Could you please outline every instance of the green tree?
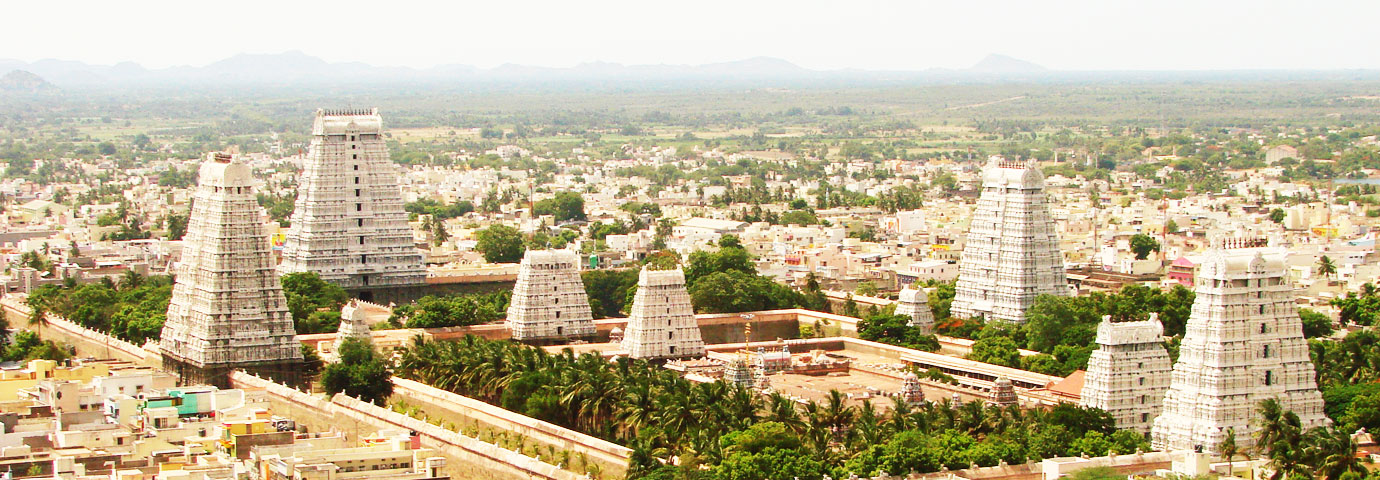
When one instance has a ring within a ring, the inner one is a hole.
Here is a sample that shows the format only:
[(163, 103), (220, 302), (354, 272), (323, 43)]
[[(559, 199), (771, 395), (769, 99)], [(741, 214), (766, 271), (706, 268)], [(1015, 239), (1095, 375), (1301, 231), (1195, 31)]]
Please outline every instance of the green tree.
[(1233, 463), (1235, 458), (1240, 452), (1236, 439), (1234, 428), (1228, 428), (1227, 432), (1225, 437), (1218, 447), (1222, 458), (1228, 462), (1228, 477), (1233, 476)]
[(1314, 338), (1330, 336), (1333, 332), (1332, 320), (1328, 315), (1305, 308), (1301, 308), (1297, 310), (1303, 327), (1303, 332), (1306, 338)]
[(1321, 276), (1330, 280), (1337, 272), (1337, 268), (1335, 262), (1329, 257), (1323, 254), (1318, 261), (1316, 267), (1316, 273)]
[(322, 386), (328, 394), (344, 393), (349, 396), (380, 405), (384, 404), (393, 391), (392, 374), (388, 361), (377, 353), (370, 342), (357, 338), (351, 338), (343, 342), (339, 350), (340, 361), (326, 366), (321, 375)]
[(1017, 368), (1021, 367), (1019, 350), (1012, 338), (1001, 336), (983, 337), (974, 343), (971, 350), (965, 358), (975, 361)]
[(301, 272), (284, 275), (281, 279), (283, 290), (289, 308), (299, 332), (311, 326), (305, 324), (314, 312), (323, 311), (338, 311), (349, 298), (348, 294), (340, 287), (324, 280), (317, 274), (313, 272)]
[(554, 197), (539, 201), (534, 204), (534, 212), (538, 215), (552, 215), (557, 221), (586, 220), (583, 197), (579, 193), (571, 192), (559, 192)]
[(180, 240), (185, 236), (187, 227), (188, 217), (185, 215), (172, 214), (167, 217), (167, 222), (168, 238), (171, 240)]
[(1130, 241), (1130, 246), (1135, 255), (1137, 260), (1143, 260), (1147, 258), (1151, 252), (1155, 252), (1159, 251), (1161, 247), (1159, 242), (1151, 236), (1144, 234), (1135, 234)]
[(1286, 217), (1286, 213), (1283, 209), (1275, 208), (1269, 212), (1268, 217), (1271, 221), (1277, 224), (1282, 224)]
[(866, 296), (874, 296), (878, 295), (878, 288), (876, 284), (870, 280), (861, 282), (857, 286), (855, 293)]
[(476, 245), (475, 249), (483, 255), (487, 263), (515, 263), (520, 262), (526, 249), (522, 235), (515, 228), (504, 225), (494, 225), (475, 233)]

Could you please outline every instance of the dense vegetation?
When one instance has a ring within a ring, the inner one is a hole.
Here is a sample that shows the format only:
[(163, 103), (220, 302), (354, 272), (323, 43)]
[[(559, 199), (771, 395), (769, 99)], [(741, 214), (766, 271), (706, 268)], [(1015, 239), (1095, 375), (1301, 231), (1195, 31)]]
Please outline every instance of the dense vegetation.
[[(1063, 405), (1049, 411), (991, 407), (979, 402), (955, 405), (943, 400), (914, 408), (893, 401), (884, 409), (867, 402), (851, 407), (837, 390), (823, 403), (800, 404), (779, 394), (766, 397), (720, 382), (696, 384), (671, 371), (626, 358), (610, 362), (595, 354), (575, 355), (569, 350), (556, 354), (510, 342), (467, 337), (457, 342), (430, 342), (418, 338), (400, 357), (398, 375), (482, 400), (516, 412), (633, 447), (632, 478), (784, 479), (815, 478), (826, 473), (841, 479), (853, 473), (936, 471), (942, 466), (954, 468), (1024, 462), (1027, 458), (1149, 450), (1140, 434), (1115, 431), (1110, 416), (1099, 410)], [(674, 455), (681, 459), (680, 466), (665, 466), (659, 461)]]
[(123, 276), (118, 284), (108, 278), (98, 282), (79, 285), (73, 280), (61, 285), (44, 285), (30, 293), (27, 303), (32, 309), (31, 323), (41, 323), (45, 313), (55, 314), (90, 329), (104, 332), (136, 344), (159, 337), (168, 307), (172, 289), (172, 278), (167, 276), (146, 277), (130, 271)]
[(342, 343), (339, 350), (339, 361), (325, 366), (321, 373), (321, 385), (330, 396), (342, 392), (350, 396), (381, 405), (385, 403), (393, 391), (392, 372), (389, 359), (378, 353), (370, 342), (357, 338), (350, 338)]
[(4, 347), (0, 352), (0, 361), (25, 361), (38, 359), (59, 361), (64, 360), (72, 356), (74, 352), (70, 345), (60, 344), (50, 340), (41, 339), (36, 332), (25, 330), (20, 330), (13, 333), (12, 338), (6, 338), (0, 345)]
[(294, 321), (296, 332), (300, 334), (327, 333), (336, 331), (340, 321), (340, 309), (349, 298), (348, 294), (340, 287), (324, 280), (315, 272), (301, 272), (282, 276), (281, 280), (288, 307)]
[(696, 251), (689, 256), (685, 266), (685, 273), (687, 288), (696, 312), (703, 313), (722, 313), (766, 310), (788, 308), (804, 308), (828, 312), (827, 300), (812, 276), (803, 292), (781, 284), (770, 278), (758, 274), (751, 255), (742, 247), (738, 238), (731, 235), (721, 237), (717, 251)]
[[(107, 278), (89, 284), (79, 284), (71, 280), (61, 285), (45, 285), (32, 291), (26, 301), (33, 311), (30, 323), (41, 323), (45, 313), (51, 313), (93, 330), (104, 332), (139, 345), (160, 336), (172, 294), (173, 280), (170, 276), (145, 277), (132, 271), (126, 273), (118, 283)], [(323, 281), (315, 273), (300, 273), (282, 276), (284, 292), (299, 334), (333, 332), (339, 324), (339, 308), (349, 298), (340, 287)]]
[(395, 307), (389, 321), (391, 325), (409, 328), (432, 328), (475, 325), (494, 321), (503, 318), (512, 295), (512, 291), (500, 291), (495, 293), (439, 296), (425, 296), (410, 304)]

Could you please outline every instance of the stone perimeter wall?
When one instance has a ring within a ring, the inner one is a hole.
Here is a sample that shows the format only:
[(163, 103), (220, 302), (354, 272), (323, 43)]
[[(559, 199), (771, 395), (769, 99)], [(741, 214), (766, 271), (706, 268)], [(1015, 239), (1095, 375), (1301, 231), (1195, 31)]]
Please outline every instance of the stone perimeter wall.
[[(516, 452), (504, 449), (400, 413), (340, 394), (327, 399), (302, 392), (240, 371), (230, 373), (230, 382), (235, 388), (264, 390), (274, 400), (291, 403), (298, 408), (306, 409), (318, 415), (340, 420), (349, 420), (379, 429), (403, 429), (418, 432), (424, 447), (433, 449), (455, 461), (470, 464), (497, 479), (580, 480), (581, 476)], [(476, 478), (475, 472), (457, 472), (458, 465), (447, 465), (454, 478)]]
[(79, 354), (100, 358), (127, 361), (142, 366), (161, 367), (161, 356), (157, 353), (98, 331), (91, 330), (51, 313), (46, 314), (46, 323), (42, 325), (28, 325), (31, 309), (24, 301), (22, 297), (8, 295), (0, 303), (12, 329), (23, 328), (36, 331), (45, 339), (61, 341), (71, 344), (78, 350)]
[(520, 435), (524, 438), (576, 454), (582, 454), (591, 460), (612, 467), (617, 471), (605, 469), (609, 473), (619, 473), (627, 469), (632, 451), (626, 447), (553, 424), (516, 413), (481, 401), (443, 390), (418, 382), (393, 376), (394, 397), (448, 410), (461, 416), (497, 429)]

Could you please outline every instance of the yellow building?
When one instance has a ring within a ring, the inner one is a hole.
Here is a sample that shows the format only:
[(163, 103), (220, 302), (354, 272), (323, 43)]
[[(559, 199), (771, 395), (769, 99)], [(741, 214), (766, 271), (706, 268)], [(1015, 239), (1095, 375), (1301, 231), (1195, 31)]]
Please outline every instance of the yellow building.
[(80, 382), (84, 384), (91, 382), (93, 378), (109, 376), (109, 365), (103, 363), (59, 364), (59, 362), (48, 360), (32, 360), (23, 369), (5, 370), (0, 370), (0, 401), (12, 401), (18, 399), (18, 392), (34, 387), (41, 381), (50, 380), (73, 381)]

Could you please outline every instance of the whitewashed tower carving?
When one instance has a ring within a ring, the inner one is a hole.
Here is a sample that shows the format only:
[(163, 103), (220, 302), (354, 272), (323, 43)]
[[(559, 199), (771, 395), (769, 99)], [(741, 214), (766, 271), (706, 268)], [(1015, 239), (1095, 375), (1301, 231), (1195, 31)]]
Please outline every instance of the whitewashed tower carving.
[(1215, 455), (1229, 428), (1234, 431), (1237, 444), (1244, 448), (1253, 447), (1259, 401), (1275, 397), (1284, 408), (1297, 414), (1304, 429), (1327, 425), (1322, 399), (1315, 382), (1315, 374), (1297, 310), (1295, 292), (1288, 281), (1284, 250), (1268, 247), (1259, 239), (1233, 239), (1221, 242), (1207, 252), (1195, 279), (1195, 299), (1161, 414), (1153, 423), (1151, 443), (1157, 449), (1182, 450), (1199, 448)]
[(513, 339), (521, 341), (537, 341), (571, 339), (592, 337), (595, 333), (592, 313), (579, 271), (579, 257), (573, 252), (566, 250), (528, 250), (522, 259), (512, 297), (507, 313), (507, 321)]
[(227, 154), (211, 153), (199, 172), (199, 183), (194, 193), (181, 258), (176, 267), (176, 278), (159, 345), (164, 356), (197, 367), (228, 367), (301, 361), (300, 345), (295, 339), (294, 325), (274, 265), (269, 240), (263, 225), (263, 212), (257, 202), (250, 167)]
[(426, 273), (421, 252), (417, 248), (403, 208), (396, 166), (391, 163), (383, 135), (382, 120), (376, 110), (317, 110), (309, 150), (300, 180), (298, 194), (279, 269), (281, 273), (315, 272), (326, 280), (348, 289), (406, 286), (425, 283)]
[(1137, 431), (1142, 434), (1148, 434), (1153, 421), (1160, 414), (1165, 391), (1169, 388), (1171, 373), (1171, 361), (1163, 343), (1163, 327), (1156, 313), (1150, 313), (1150, 319), (1141, 321), (1113, 322), (1105, 315), (1097, 331), (1096, 341), (1098, 348), (1091, 353), (1081, 394), (1081, 405), (1106, 410), (1115, 420), (1117, 428)]
[(1069, 295), (1059, 241), (1044, 189), (1044, 178), (1034, 162), (1010, 161), (994, 157), (983, 170), (983, 188), (969, 227), (962, 253), (951, 314), (957, 318), (982, 317), (1013, 322), (1024, 322), (1026, 311), (1040, 294)]
[(675, 358), (704, 356), (705, 348), (685, 284), (684, 274), (680, 268), (669, 270), (654, 270), (644, 267), (641, 272), (626, 330), (623, 333), (622, 348), (633, 358)]
[(926, 334), (934, 332), (934, 319), (932, 311), (928, 305), (926, 291), (906, 288), (900, 292), (894, 313), (909, 318), (908, 326), (919, 328)]

